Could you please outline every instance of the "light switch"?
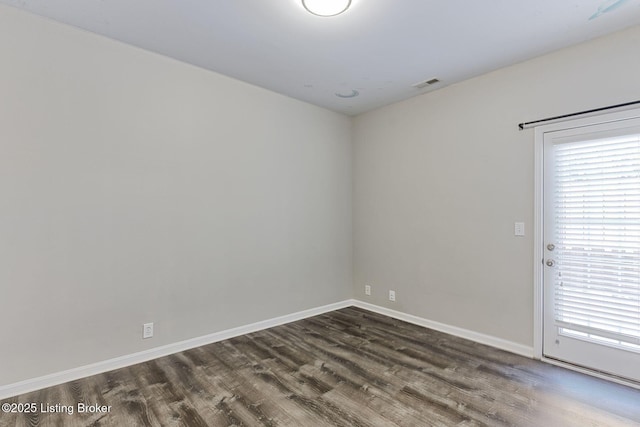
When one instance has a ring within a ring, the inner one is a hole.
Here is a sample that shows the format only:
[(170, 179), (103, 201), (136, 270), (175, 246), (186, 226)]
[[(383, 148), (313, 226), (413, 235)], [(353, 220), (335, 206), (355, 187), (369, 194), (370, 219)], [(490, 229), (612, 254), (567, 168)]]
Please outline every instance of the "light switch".
[(517, 236), (524, 236), (525, 234), (525, 224), (522, 222), (515, 222), (514, 229), (514, 235)]

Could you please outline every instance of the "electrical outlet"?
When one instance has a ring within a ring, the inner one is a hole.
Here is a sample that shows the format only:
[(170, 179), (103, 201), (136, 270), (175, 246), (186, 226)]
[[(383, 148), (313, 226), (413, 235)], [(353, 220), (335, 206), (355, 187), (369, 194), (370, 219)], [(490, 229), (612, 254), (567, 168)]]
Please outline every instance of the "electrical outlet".
[(153, 323), (147, 323), (143, 324), (143, 339), (145, 339), (153, 337), (153, 333), (154, 325)]
[(370, 296), (371, 294), (371, 286), (369, 285), (365, 285), (365, 295), (366, 295)]
[(525, 226), (524, 222), (515, 222), (514, 227), (514, 235), (520, 237), (525, 236)]
[(390, 290), (389, 293), (389, 300), (393, 302), (397, 301), (396, 300), (396, 294), (394, 290)]

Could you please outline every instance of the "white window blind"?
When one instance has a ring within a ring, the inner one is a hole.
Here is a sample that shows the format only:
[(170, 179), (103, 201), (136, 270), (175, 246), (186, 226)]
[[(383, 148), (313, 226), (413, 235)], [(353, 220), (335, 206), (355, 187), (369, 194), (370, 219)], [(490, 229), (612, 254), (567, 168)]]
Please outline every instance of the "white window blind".
[(556, 261), (559, 267), (555, 283), (555, 321), (563, 332), (640, 350), (640, 134), (619, 137), (554, 145), (556, 191), (554, 195), (556, 248)]

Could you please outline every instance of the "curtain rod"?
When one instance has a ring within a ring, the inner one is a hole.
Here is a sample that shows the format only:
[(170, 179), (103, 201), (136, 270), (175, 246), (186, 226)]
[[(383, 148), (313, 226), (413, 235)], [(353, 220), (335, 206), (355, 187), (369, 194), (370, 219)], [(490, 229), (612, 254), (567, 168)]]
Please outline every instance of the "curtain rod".
[(622, 107), (638, 104), (640, 104), (640, 100), (635, 101), (614, 105), (587, 110), (568, 114), (551, 117), (547, 118), (518, 124), (519, 130), (524, 130), (526, 126), (554, 120), (566, 118), (575, 116), (607, 110)]

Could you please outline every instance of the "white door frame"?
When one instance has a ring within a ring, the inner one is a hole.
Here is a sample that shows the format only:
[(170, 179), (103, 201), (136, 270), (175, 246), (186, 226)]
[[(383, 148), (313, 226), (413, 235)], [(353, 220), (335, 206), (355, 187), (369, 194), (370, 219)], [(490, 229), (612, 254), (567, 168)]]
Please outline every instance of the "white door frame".
[(543, 218), (543, 210), (544, 206), (543, 199), (544, 134), (549, 132), (598, 124), (640, 117), (640, 109), (636, 108), (619, 112), (602, 114), (576, 119), (564, 120), (545, 125), (535, 127), (534, 156), (534, 234), (533, 263), (534, 269), (533, 273), (534, 281), (534, 358), (540, 360), (627, 385), (636, 388), (640, 388), (640, 384), (615, 377), (610, 376), (588, 369), (546, 358), (543, 353), (543, 286), (544, 270), (543, 261), (544, 257)]

